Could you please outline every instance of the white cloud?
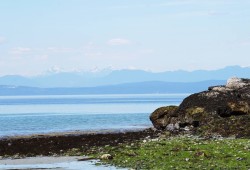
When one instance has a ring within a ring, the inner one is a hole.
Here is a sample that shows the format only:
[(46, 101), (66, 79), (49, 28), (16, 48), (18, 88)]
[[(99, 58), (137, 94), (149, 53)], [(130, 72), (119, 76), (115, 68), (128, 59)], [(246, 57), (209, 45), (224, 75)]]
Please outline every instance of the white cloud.
[(150, 54), (154, 53), (154, 50), (152, 49), (143, 49), (139, 50), (139, 53), (142, 54)]
[(206, 1), (194, 0), (170, 0), (163, 3), (160, 3), (159, 6), (168, 7), (175, 6), (192, 5), (225, 5), (237, 3), (237, 1), (220, 0), (210, 0)]
[(170, 14), (170, 16), (177, 17), (185, 18), (192, 17), (215, 17), (219, 16), (228, 15), (229, 13), (211, 10), (201, 10), (199, 11), (188, 11), (176, 13)]
[(0, 37), (0, 44), (3, 44), (6, 40), (4, 37)]
[(38, 61), (46, 61), (50, 58), (49, 57), (47, 54), (43, 54), (41, 55), (34, 55), (34, 58), (38, 59)]
[(57, 52), (55, 53), (66, 52), (71, 52), (75, 49), (71, 48), (64, 48), (52, 47), (48, 47), (47, 50), (51, 52)]
[(97, 45), (93, 42), (89, 41), (91, 42), (89, 42), (85, 45), (83, 47), (84, 50), (93, 50), (97, 48)]
[(187, 5), (192, 4), (195, 2), (191, 0), (173, 0), (175, 1), (170, 1), (159, 4), (161, 6), (174, 6)]
[(131, 41), (127, 39), (117, 38), (113, 38), (115, 39), (111, 39), (106, 43), (109, 45), (126, 45), (131, 44)]
[(34, 56), (39, 56), (36, 58), (41, 58), (45, 59), (48, 58), (47, 54), (54, 53), (70, 53), (78, 51), (76, 50), (78, 49), (70, 48), (53, 47), (41, 48), (37, 48), (21, 47), (14, 47), (16, 48), (12, 48), (9, 52), (11, 54), (15, 55), (32, 54)]
[(241, 42), (240, 41), (240, 45), (245, 46), (250, 46), (250, 38), (249, 40), (245, 40)]
[(53, 66), (47, 70), (47, 73), (57, 73), (64, 72), (64, 69), (59, 67), (60, 66), (55, 65)]
[(10, 52), (10, 53), (19, 55), (22, 54), (28, 53), (32, 51), (31, 48), (23, 47), (15, 47), (17, 48), (12, 48)]
[(103, 55), (101, 52), (84, 52), (84, 56), (92, 58), (93, 57), (99, 57)]

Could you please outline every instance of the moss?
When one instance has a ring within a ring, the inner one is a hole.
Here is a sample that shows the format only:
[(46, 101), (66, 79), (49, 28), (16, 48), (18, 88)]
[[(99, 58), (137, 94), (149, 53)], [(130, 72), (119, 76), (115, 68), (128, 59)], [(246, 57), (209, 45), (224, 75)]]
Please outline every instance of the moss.
[(169, 115), (170, 113), (170, 116), (174, 116), (173, 115), (178, 108), (178, 106), (164, 106), (166, 107), (161, 107), (157, 109), (150, 115), (150, 119), (153, 120), (159, 119), (160, 118), (164, 118), (165, 115)]
[(245, 114), (249, 114), (250, 113), (250, 109), (248, 103), (243, 101), (241, 101), (236, 103), (230, 102), (228, 104), (229, 108), (233, 111), (231, 112), (240, 112)]
[(187, 114), (191, 115), (200, 114), (198, 113), (203, 113), (204, 112), (204, 108), (202, 107), (192, 107), (190, 108), (189, 108), (186, 110)]
[(161, 107), (157, 109), (150, 115), (150, 119), (152, 122), (155, 128), (160, 129), (165, 129), (168, 124), (170, 124), (173, 118), (177, 117), (176, 112), (176, 111), (178, 108), (178, 106), (167, 106), (165, 107)]
[(225, 137), (232, 136), (241, 137), (250, 138), (250, 130), (249, 132), (250, 124), (250, 115), (243, 115), (241, 116), (233, 116), (224, 118), (220, 117), (217, 117), (211, 120), (206, 119), (208, 120), (201, 126), (197, 128), (199, 129), (197, 131), (202, 135), (215, 134), (213, 133), (219, 134)]

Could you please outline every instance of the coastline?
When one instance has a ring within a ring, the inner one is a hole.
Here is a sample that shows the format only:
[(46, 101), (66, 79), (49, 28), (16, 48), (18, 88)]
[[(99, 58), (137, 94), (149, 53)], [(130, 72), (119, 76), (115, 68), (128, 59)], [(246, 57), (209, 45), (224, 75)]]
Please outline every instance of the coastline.
[[(89, 170), (108, 169), (106, 170), (129, 169), (173, 169), (177, 168), (184, 169), (191, 169), (199, 167), (199, 169), (212, 169), (216, 167), (220, 169), (249, 169), (250, 165), (249, 152), (250, 147), (249, 139), (238, 139), (234, 137), (226, 138), (215, 134), (209, 137), (192, 135), (189, 131), (177, 134), (173, 134), (166, 132), (155, 131), (152, 129), (144, 129), (144, 130), (133, 132), (127, 132), (83, 134), (68, 134), (37, 136), (28, 136), (0, 139), (0, 149), (3, 143), (9, 142), (8, 145), (11, 148), (19, 147), (19, 150), (14, 150), (17, 152), (4, 156), (0, 156), (0, 168), (7, 170), (23, 169), (27, 170), (52, 169), (65, 170), (69, 167), (80, 170), (87, 165)], [(31, 153), (36, 148), (38, 152), (40, 147), (44, 148), (44, 154)], [(20, 153), (20, 148), (25, 148), (29, 150), (30, 154), (25, 154), (24, 149)], [(57, 150), (66, 145), (65, 150)], [(90, 144), (84, 140), (91, 140)], [(37, 147), (33, 144), (37, 142)]]
[(0, 160), (0, 169), (5, 170), (57, 170), (67, 170), (71, 169), (78, 170), (82, 170), (82, 168), (90, 170), (100, 170), (98, 169), (107, 170), (125, 170), (114, 166), (98, 165), (99, 166), (95, 165), (99, 163), (99, 161), (98, 160), (94, 160), (80, 161), (84, 158), (81, 156), (60, 156), (56, 157), (48, 156), (38, 156), (36, 157), (29, 157), (17, 159), (4, 159)]
[(147, 137), (153, 137), (157, 134), (150, 128), (146, 129), (137, 130), (127, 130), (119, 131), (115, 130), (95, 131), (84, 131), (56, 133), (43, 134), (20, 136), (13, 136), (0, 138), (0, 156), (3, 158), (12, 157), (19, 158), (36, 156), (40, 155), (45, 156), (49, 156), (62, 155), (66, 153), (70, 150), (74, 149), (82, 153), (88, 153), (92, 147), (100, 147), (108, 145), (111, 146), (116, 146), (120, 144), (128, 142), (132, 142), (143, 139)]

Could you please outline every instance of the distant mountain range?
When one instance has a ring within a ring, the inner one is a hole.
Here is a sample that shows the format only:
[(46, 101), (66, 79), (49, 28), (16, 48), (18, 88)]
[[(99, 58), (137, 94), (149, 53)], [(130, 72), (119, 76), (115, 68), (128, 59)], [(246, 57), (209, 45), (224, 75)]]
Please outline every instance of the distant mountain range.
[(227, 79), (234, 76), (245, 78), (250, 78), (250, 67), (231, 66), (222, 69), (209, 71), (205, 70), (199, 70), (190, 72), (188, 71), (170, 71), (158, 73), (154, 73), (140, 70), (120, 70), (99, 72), (93, 73), (89, 72), (66, 72), (56, 73), (32, 77), (25, 77), (17, 75), (9, 75), (0, 77), (0, 95), (53, 95), (100, 94), (129, 94), (162, 93), (193, 93), (205, 90), (210, 86), (221, 85), (225, 84)]
[(210, 81), (194, 82), (168, 82), (152, 81), (136, 83), (129, 83), (114, 85), (103, 86), (93, 87), (86, 87), (76, 88), (72, 87), (64, 88), (66, 87), (52, 88), (40, 88), (36, 87), (16, 86), (0, 86), (0, 95), (4, 96), (5, 95), (69, 95), (92, 94), (153, 94), (160, 93), (158, 94), (169, 93), (193, 93), (205, 90), (210, 86), (225, 84), (225, 81), (221, 80), (208, 80)]
[(163, 84), (167, 82), (179, 82), (183, 83), (198, 82), (212, 80), (226, 80), (229, 78), (234, 76), (248, 78), (250, 77), (250, 67), (230, 66), (222, 69), (214, 70), (207, 70), (185, 71), (181, 70), (177, 71), (169, 71), (157, 73), (150, 72), (139, 70), (120, 70), (108, 71), (106, 70), (102, 72), (93, 73), (89, 72), (69, 72), (51, 73), (46, 75), (42, 75), (33, 77), (27, 77), (16, 75), (7, 75), (0, 78), (0, 85), (15, 86), (21, 86), (40, 87), (44, 88), (61, 87), (89, 87), (117, 85), (121, 86), (121, 84), (133, 83), (147, 82), (151, 83), (162, 82)]

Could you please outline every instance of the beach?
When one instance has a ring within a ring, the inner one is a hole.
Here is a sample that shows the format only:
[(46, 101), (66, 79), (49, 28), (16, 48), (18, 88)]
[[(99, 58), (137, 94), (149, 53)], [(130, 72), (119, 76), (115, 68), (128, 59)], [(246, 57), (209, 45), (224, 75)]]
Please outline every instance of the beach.
[(1, 156), (12, 156), (17, 155), (21, 157), (24, 156), (30, 156), (43, 155), (45, 156), (59, 154), (59, 155), (64, 153), (70, 149), (74, 148), (78, 148), (83, 153), (88, 151), (91, 147), (98, 146), (103, 146), (108, 145), (113, 146), (117, 145), (121, 143), (130, 142), (142, 139), (146, 137), (151, 136), (150, 137), (155, 135), (154, 131), (150, 129), (145, 130), (131, 131), (124, 131), (122, 132), (116, 131), (92, 132), (76, 132), (71, 134), (69, 133), (59, 133), (44, 135), (19, 136), (12, 137), (8, 137), (0, 139)]
[[(13, 169), (18, 168), (29, 168), (38, 169), (42, 167), (54, 168), (58, 169), (63, 169), (63, 167), (72, 168), (76, 168), (78, 166), (89, 166), (88, 170), (95, 167), (96, 158), (91, 158), (84, 156), (90, 154), (95, 147), (116, 146), (123, 143), (132, 143), (139, 140), (143, 139), (147, 137), (153, 137), (156, 133), (151, 129), (144, 129), (146, 130), (128, 131), (95, 131), (88, 132), (54, 133), (39, 135), (19, 136), (0, 138), (0, 148), (1, 158), (0, 162), (1, 168)], [(114, 167), (107, 167), (110, 169), (117, 169)], [(102, 169), (106, 169), (103, 166)]]

